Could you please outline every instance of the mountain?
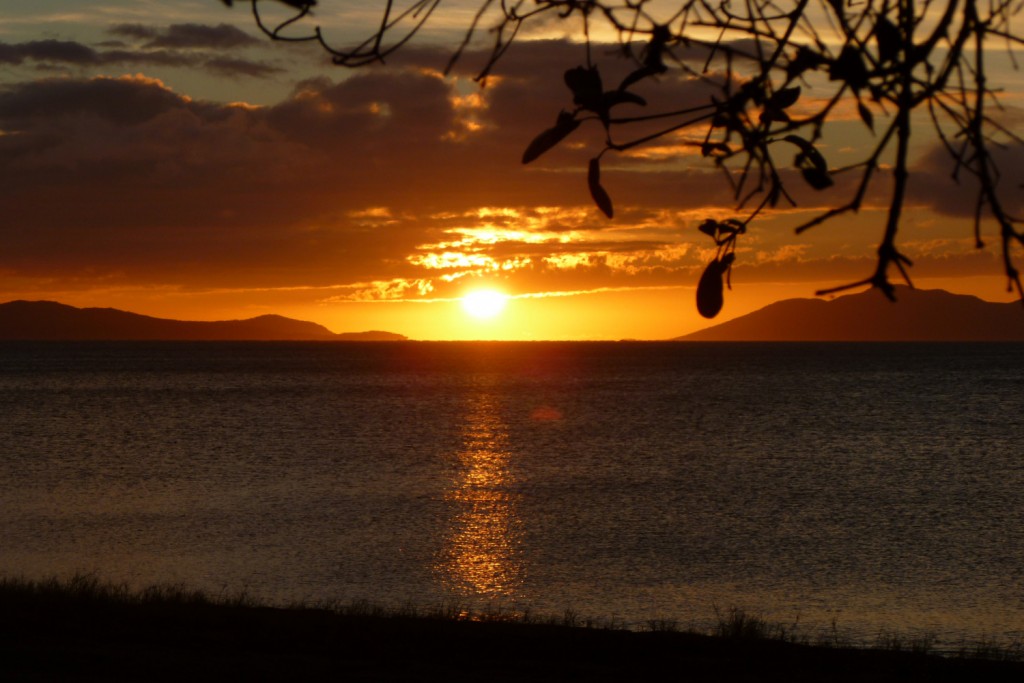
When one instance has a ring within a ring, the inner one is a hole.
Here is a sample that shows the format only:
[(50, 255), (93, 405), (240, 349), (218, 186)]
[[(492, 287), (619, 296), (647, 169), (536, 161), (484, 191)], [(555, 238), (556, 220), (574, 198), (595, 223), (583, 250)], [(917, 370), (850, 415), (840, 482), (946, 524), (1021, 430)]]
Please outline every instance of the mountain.
[(405, 340), (404, 336), (386, 332), (369, 332), (336, 334), (316, 323), (296, 320), (276, 315), (265, 315), (249, 319), (211, 322), (183, 321), (151, 317), (109, 308), (78, 308), (50, 301), (19, 301), (0, 304), (0, 340), (263, 340), (388, 341)]
[(988, 302), (973, 296), (955, 294), (941, 290), (917, 290), (902, 286), (896, 288), (896, 303), (889, 301), (877, 289), (829, 300), (817, 299), (790, 299), (771, 304), (757, 311), (676, 339), (680, 341), (1024, 341), (1024, 307), (1020, 302), (1008, 303)]

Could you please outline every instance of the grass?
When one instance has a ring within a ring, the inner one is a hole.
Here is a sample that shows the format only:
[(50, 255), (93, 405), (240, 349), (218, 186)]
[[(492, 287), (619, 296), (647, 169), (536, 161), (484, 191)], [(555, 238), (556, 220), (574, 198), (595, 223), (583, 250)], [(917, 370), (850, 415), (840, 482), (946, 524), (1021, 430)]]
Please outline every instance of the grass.
[(667, 619), (651, 620), (639, 631), (582, 618), (571, 612), (555, 617), (498, 610), (478, 612), (452, 605), (426, 609), (410, 605), (391, 610), (366, 602), (296, 605), (284, 608), (264, 606), (244, 592), (211, 595), (181, 586), (159, 586), (136, 591), (85, 574), (65, 580), (0, 580), (0, 680), (71, 681), (343, 680), (348, 681), (674, 681), (1024, 681), (1021, 653), (990, 642), (964, 648), (951, 658), (934, 655), (934, 641), (883, 634), (874, 648), (857, 649), (842, 646), (838, 637), (811, 644), (796, 624), (780, 625), (736, 608), (719, 612), (713, 633), (694, 633)]
[(806, 644), (804, 639), (800, 637), (796, 623), (789, 627), (777, 622), (771, 622), (758, 615), (752, 615), (739, 608), (732, 608), (723, 614), (716, 605), (715, 609), (717, 624), (713, 634), (719, 637), (736, 639), (775, 640), (783, 642)]

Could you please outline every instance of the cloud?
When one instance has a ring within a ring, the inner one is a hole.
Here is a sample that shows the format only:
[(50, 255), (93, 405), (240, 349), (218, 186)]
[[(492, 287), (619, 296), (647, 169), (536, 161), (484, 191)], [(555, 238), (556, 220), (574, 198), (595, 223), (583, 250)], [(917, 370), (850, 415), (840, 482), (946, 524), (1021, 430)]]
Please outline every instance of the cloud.
[(256, 78), (266, 78), (285, 72), (282, 68), (255, 61), (229, 57), (212, 57), (202, 61), (202, 65), (209, 71), (230, 77), (235, 76), (246, 76)]
[(136, 24), (121, 24), (113, 26), (109, 31), (113, 35), (144, 41), (145, 48), (202, 49), (226, 50), (264, 44), (262, 41), (233, 26), (223, 23), (213, 26), (191, 23), (173, 24), (165, 28), (161, 28)]
[(175, 107), (187, 106), (187, 101), (171, 92), (158, 81), (152, 79), (124, 77), (120, 78), (98, 78), (87, 80), (59, 79), (29, 82), (0, 93), (0, 120), (9, 131), (27, 134), (45, 127), (47, 122), (58, 120), (99, 118), (121, 126), (132, 126), (148, 121), (159, 113)]
[[(913, 201), (945, 215), (962, 217), (971, 225), (975, 212), (980, 184), (978, 180), (963, 168), (957, 172), (956, 161), (946, 148), (937, 143), (924, 153), (912, 170), (909, 185), (909, 196)], [(1024, 216), (1024, 193), (1020, 192), (1024, 184), (1024, 143), (1012, 140), (1003, 144), (993, 144), (989, 146), (994, 178), (997, 184), (997, 193), (1005, 211), (1012, 216)], [(987, 217), (989, 212), (983, 210), (983, 215)]]
[(72, 41), (48, 39), (14, 44), (0, 43), (0, 64), (19, 65), (26, 61), (49, 62), (55, 62), (79, 65), (90, 65), (99, 64), (101, 60), (99, 53), (88, 46)]
[(163, 29), (133, 24), (121, 24), (110, 30), (116, 35), (141, 41), (141, 46), (127, 48), (122, 44), (104, 44), (100, 50), (75, 41), (50, 39), (11, 44), (0, 42), (0, 63), (16, 66), (31, 62), (44, 66), (100, 67), (105, 66), (156, 66), (205, 69), (220, 75), (264, 78), (283, 72), (283, 68), (231, 53), (263, 42), (230, 25), (207, 26), (198, 24), (175, 24)]

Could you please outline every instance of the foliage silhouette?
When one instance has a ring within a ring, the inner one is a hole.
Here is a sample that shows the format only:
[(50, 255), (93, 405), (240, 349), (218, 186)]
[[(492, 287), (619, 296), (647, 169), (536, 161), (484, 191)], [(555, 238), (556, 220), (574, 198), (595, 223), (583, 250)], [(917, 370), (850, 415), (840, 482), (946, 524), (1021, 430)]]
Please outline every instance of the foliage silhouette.
[[(1023, 140), (989, 114), (999, 104), (986, 76), (990, 50), (1024, 45), (1024, 34), (1014, 33), (1010, 23), (1024, 5), (1012, 0), (689, 0), (480, 0), (477, 10), (449, 62), (449, 70), (485, 26), (493, 39), (489, 57), (476, 79), (486, 80), (524, 25), (549, 16), (579, 28), (586, 63), (569, 68), (564, 75), (574, 108), (559, 111), (554, 126), (541, 132), (526, 148), (522, 163), (530, 163), (560, 143), (583, 123), (592, 122), (604, 128), (604, 144), (588, 165), (588, 188), (597, 207), (610, 218), (613, 214), (611, 197), (600, 183), (600, 161), (607, 152), (623, 152), (684, 131), (701, 131), (700, 153), (723, 172), (733, 191), (738, 216), (723, 222), (706, 221), (699, 229), (714, 239), (717, 250), (698, 287), (698, 310), (709, 318), (719, 313), (722, 277), (728, 285), (739, 237), (763, 211), (782, 205), (796, 206), (791, 184), (799, 181), (818, 191), (832, 186), (840, 174), (856, 175), (848, 199), (796, 227), (799, 234), (839, 216), (860, 211), (870, 188), (891, 176), (886, 219), (873, 272), (862, 279), (823, 291), (819, 295), (870, 285), (895, 300), (891, 269), (911, 287), (910, 260), (896, 245), (907, 192), (911, 138), (918, 127), (930, 128), (948, 153), (953, 179), (973, 178), (976, 185), (973, 225), (975, 245), (982, 249), (982, 221), (991, 219), (997, 227), (1007, 287), (1024, 301), (1024, 288), (1013, 258), (1014, 249), (1024, 245), (1020, 218), (1012, 216), (1000, 191), (1000, 174), (992, 151)], [(432, 16), (444, 0), (381, 0), (378, 28), (363, 41), (348, 48), (331, 43), (310, 15), (316, 0), (249, 1), (258, 27), (274, 40), (318, 42), (340, 66), (355, 67), (380, 62), (407, 43)], [(707, 104), (635, 116), (620, 115), (620, 105), (648, 106), (630, 87), (657, 77), (675, 68), (715, 90)], [(823, 130), (849, 101), (875, 140), (857, 163), (833, 169), (820, 149)], [(616, 35), (622, 53), (635, 67), (618, 85), (608, 88), (592, 58), (592, 34), (599, 30)], [(282, 3), (295, 10), (270, 21), (265, 6)], [(928, 114), (925, 127), (910, 116), (919, 111)], [(814, 85), (815, 98), (804, 96), (807, 85)], [(703, 64), (694, 64), (693, 54), (703, 54)]]

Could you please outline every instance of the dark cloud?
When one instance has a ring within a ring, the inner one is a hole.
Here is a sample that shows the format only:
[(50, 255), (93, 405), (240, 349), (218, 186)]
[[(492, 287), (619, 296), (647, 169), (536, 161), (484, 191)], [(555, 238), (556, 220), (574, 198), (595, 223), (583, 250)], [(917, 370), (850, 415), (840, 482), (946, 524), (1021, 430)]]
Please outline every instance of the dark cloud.
[[(389, 204), (396, 192), (416, 193), (423, 177), (411, 168), (416, 162), (416, 136), (422, 135), (424, 154), (434, 155), (450, 120), (445, 90), (436, 79), (403, 77), (386, 89), (368, 79), (354, 79), (316, 96), (301, 93), (278, 108), (256, 109), (192, 102), (152, 80), (139, 78), (40, 81), (9, 88), (0, 97), (0, 159), (6, 182), (1, 194), (9, 240), (0, 259), (4, 266), (35, 271), (55, 267), (66, 271), (74, 261), (102, 271), (131, 271), (137, 276), (167, 277), (194, 261), (208, 264), (208, 272), (192, 268), (196, 276), (219, 280), (263, 267), (280, 273), (287, 262), (290, 275), (333, 282), (341, 265), (358, 278), (380, 275), (380, 264), (412, 249), (420, 237), (403, 230), (368, 236), (344, 223), (346, 210), (370, 202)], [(391, 104), (387, 115), (372, 112), (369, 105), (386, 96)], [(388, 168), (405, 168), (405, 187), (392, 183)], [(403, 104), (403, 91), (413, 99)]]
[(159, 50), (112, 49), (98, 53), (98, 59), (97, 63), (105, 65), (130, 65), (153, 66), (181, 68), (191, 68), (202, 67), (205, 58), (197, 55), (174, 51)]
[(0, 92), (0, 121), (5, 129), (29, 135), (47, 127), (46, 122), (55, 119), (70, 122), (76, 119), (101, 118), (117, 125), (127, 127), (140, 124), (171, 108), (185, 106), (185, 101), (155, 81), (129, 78), (98, 78), (88, 80), (58, 79), (29, 82)]
[[(626, 46), (594, 43), (589, 51), (584, 43), (561, 40), (521, 40), (513, 43), (503, 54), (500, 60), (487, 73), (497, 79), (551, 77), (560, 81), (566, 70), (591, 62), (598, 66), (606, 86), (617, 86), (625, 76), (639, 67), (645, 44), (637, 41)], [(450, 66), (452, 73), (472, 78), (478, 77), (488, 64), (492, 52), (485, 50), (466, 51), (452, 64), (453, 49), (412, 45), (390, 56), (387, 63), (395, 65), (418, 65), (440, 70)], [(724, 54), (720, 49), (713, 54), (709, 48), (693, 43), (673, 48), (667, 62), (671, 63), (675, 60), (701, 65), (708, 61), (710, 68), (725, 65)], [(724, 43), (738, 53), (756, 54), (757, 48), (753, 41), (741, 40)], [(661, 75), (656, 80), (672, 79), (670, 75)]]
[(160, 66), (182, 68), (203, 68), (220, 75), (264, 78), (283, 72), (281, 68), (234, 54), (229, 51), (262, 43), (236, 28), (223, 24), (214, 27), (195, 24), (180, 24), (161, 29), (139, 25), (124, 24), (114, 28), (115, 34), (145, 42), (140, 48), (127, 47), (122, 43), (105, 43), (100, 50), (75, 41), (51, 40), (32, 41), (14, 44), (0, 43), (0, 64), (19, 65), (29, 61), (50, 66), (90, 67), (112, 65)]
[(110, 29), (111, 34), (143, 41), (145, 48), (196, 49), (214, 49), (221, 50), (238, 48), (262, 44), (262, 41), (233, 26), (224, 23), (214, 26), (191, 23), (171, 25), (165, 28), (160, 28), (136, 24), (119, 24)]
[[(857, 256), (843, 256), (839, 255), (790, 260), (764, 261), (740, 257), (734, 268), (734, 284), (741, 285), (745, 283), (794, 281), (815, 282), (838, 281), (857, 281), (872, 274), (877, 265), (877, 261), (873, 253)], [(911, 248), (905, 250), (913, 256), (914, 266), (908, 272), (912, 279), (981, 276), (999, 274), (1000, 263), (992, 251), (967, 248), (944, 255), (919, 255)], [(900, 281), (899, 273), (894, 272), (889, 275), (896, 281)]]
[(73, 41), (64, 41), (51, 39), (14, 44), (0, 43), (0, 64), (19, 65), (28, 60), (43, 62), (54, 62), (78, 65), (89, 65), (98, 64), (102, 61), (98, 53), (89, 47)]
[(133, 24), (123, 23), (112, 27), (107, 31), (112, 34), (134, 39), (138, 41), (149, 41), (154, 40), (160, 35), (160, 31), (157, 27), (140, 24)]
[(202, 61), (202, 65), (208, 70), (228, 76), (245, 76), (257, 78), (267, 78), (276, 74), (283, 73), (283, 69), (260, 62), (230, 57), (212, 57)]
[[(980, 186), (978, 179), (961, 167), (958, 172), (956, 160), (944, 146), (937, 143), (926, 152), (915, 165), (910, 176), (908, 197), (917, 204), (929, 207), (940, 213), (972, 220), (975, 214)], [(989, 150), (998, 195), (1005, 211), (1012, 216), (1024, 216), (1024, 147), (1023, 143), (1012, 141), (1002, 145), (990, 145)], [(990, 216), (985, 209), (983, 216)]]

